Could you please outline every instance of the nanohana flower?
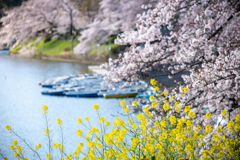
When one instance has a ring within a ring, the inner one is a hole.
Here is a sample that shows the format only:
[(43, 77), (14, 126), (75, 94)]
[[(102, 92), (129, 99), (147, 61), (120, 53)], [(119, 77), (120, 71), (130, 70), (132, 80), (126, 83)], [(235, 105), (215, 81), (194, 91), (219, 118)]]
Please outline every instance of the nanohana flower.
[(189, 110), (190, 112), (190, 106), (185, 106), (185, 109), (184, 110), (186, 114)]
[(149, 99), (151, 100), (149, 101), (153, 101), (152, 102), (156, 100), (156, 97), (153, 95), (151, 95)]
[(110, 122), (108, 121), (107, 121), (103, 124), (107, 127), (111, 126), (110, 125)]
[(221, 115), (222, 113), (223, 117), (227, 117), (225, 116), (229, 113), (225, 110), (222, 110)]
[(212, 129), (211, 125), (207, 125), (205, 128), (205, 129), (207, 133), (211, 133)]
[(50, 135), (49, 134), (49, 129), (47, 127), (44, 131), (46, 136)]
[(156, 108), (158, 105), (158, 103), (156, 102), (154, 102), (151, 104), (153, 108)]
[(81, 124), (83, 122), (82, 119), (83, 118), (78, 118), (77, 121), (78, 124)]
[(96, 103), (93, 107), (94, 110), (98, 110), (99, 109), (99, 105), (97, 104)]
[(123, 100), (122, 99), (120, 103), (122, 107), (124, 107), (128, 104)]
[(180, 105), (177, 104), (175, 107), (175, 111), (178, 112), (180, 112), (181, 108), (180, 109)]
[(52, 158), (51, 154), (47, 154), (46, 156), (47, 160), (52, 160)]
[(206, 113), (206, 116), (209, 120), (211, 117), (211, 113), (207, 112), (209, 113)]
[(157, 81), (155, 79), (151, 79), (150, 84), (151, 82), (152, 87), (153, 86), (157, 85)]
[(48, 106), (47, 105), (43, 105), (42, 110), (42, 112), (46, 114), (48, 110)]
[(186, 94), (188, 92), (188, 88), (186, 87), (184, 87), (183, 90), (183, 94)]
[(138, 102), (137, 101), (133, 101), (132, 104), (133, 106), (137, 107), (138, 106)]
[(166, 104), (163, 104), (163, 108), (165, 111), (165, 112), (169, 110), (170, 108), (169, 104), (168, 103), (164, 103)]
[(83, 132), (81, 131), (83, 130), (79, 129), (76, 131), (78, 137), (82, 137)]
[(156, 93), (160, 93), (160, 88), (156, 86), (155, 88), (154, 86), (154, 92)]
[(196, 116), (195, 112), (191, 111), (189, 113), (189, 117), (193, 119), (197, 117)]
[(41, 144), (39, 143), (37, 144), (35, 144), (35, 150), (37, 150), (41, 148)]
[(88, 116), (85, 120), (86, 122), (90, 122), (90, 118)]
[(105, 122), (106, 120), (106, 118), (105, 117), (101, 117), (100, 120), (100, 122), (101, 124)]
[(165, 97), (167, 94), (167, 92), (162, 92), (164, 95)]
[(56, 121), (56, 122), (59, 126), (57, 127), (60, 127), (63, 123), (61, 119), (59, 117)]
[(235, 120), (236, 123), (240, 123), (240, 115), (238, 115), (240, 114), (236, 115)]
[(174, 124), (178, 121), (177, 120), (175, 116), (170, 116), (170, 121), (173, 125)]

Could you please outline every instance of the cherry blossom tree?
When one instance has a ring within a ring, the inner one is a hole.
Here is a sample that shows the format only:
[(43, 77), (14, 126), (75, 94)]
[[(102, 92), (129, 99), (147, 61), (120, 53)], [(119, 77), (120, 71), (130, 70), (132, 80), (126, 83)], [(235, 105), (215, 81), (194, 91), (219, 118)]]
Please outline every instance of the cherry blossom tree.
[(130, 30), (131, 27), (133, 27), (135, 21), (137, 20), (136, 15), (142, 13), (143, 9), (141, 7), (142, 5), (151, 3), (154, 4), (156, 3), (156, 0), (102, 0), (100, 3), (100, 7), (99, 12), (95, 17), (94, 21), (90, 24), (88, 25), (88, 29), (84, 30), (79, 40), (80, 41), (79, 45), (75, 47), (74, 52), (77, 54), (84, 54), (88, 51), (90, 50), (90, 46), (91, 42), (93, 42), (101, 44), (107, 41), (110, 36), (112, 35), (116, 35), (120, 32), (126, 31)]
[[(162, 0), (154, 9), (150, 9), (139, 16), (136, 25), (137, 31), (121, 34), (116, 41), (120, 45), (131, 45), (130, 49), (116, 59), (115, 60), (109, 59), (109, 63), (102, 66), (108, 70), (105, 80), (111, 84), (124, 80), (131, 81), (136, 80), (156, 69), (160, 71), (159, 77), (168, 75), (169, 77), (187, 70), (191, 73), (183, 76), (185, 85), (180, 85), (175, 89), (168, 90), (169, 96), (173, 96), (181, 108), (189, 105), (196, 114), (196, 124), (208, 125), (206, 124), (219, 125), (219, 117), (221, 117), (221, 111), (225, 110), (228, 111), (230, 119), (235, 118), (236, 113), (240, 114), (240, 52), (239, 47), (240, 27), (240, 0)], [(202, 116), (206, 112), (212, 113), (212, 119), (208, 120)], [(171, 32), (167, 35), (162, 33), (163, 27), (167, 27)], [(187, 93), (182, 91), (183, 86), (187, 88)]]
[(83, 27), (86, 25), (86, 21), (83, 16), (81, 16), (80, 12), (75, 8), (73, 3), (69, 0), (31, 0), (23, 3), (21, 7), (16, 7), (12, 9), (7, 12), (7, 16), (2, 18), (3, 26), (0, 31), (0, 36), (2, 40), (0, 43), (2, 44), (6, 44), (10, 45), (12, 40), (15, 38), (26, 41), (30, 38), (49, 35), (52, 36), (64, 34), (68, 34), (72, 35), (75, 30)]

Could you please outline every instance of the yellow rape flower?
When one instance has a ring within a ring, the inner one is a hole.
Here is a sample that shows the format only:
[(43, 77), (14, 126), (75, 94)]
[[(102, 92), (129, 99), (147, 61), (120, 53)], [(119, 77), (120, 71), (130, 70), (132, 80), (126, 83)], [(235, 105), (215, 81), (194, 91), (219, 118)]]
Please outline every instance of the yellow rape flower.
[(47, 160), (52, 160), (51, 154), (47, 154), (46, 156)]
[(232, 133), (234, 126), (234, 122), (232, 121), (228, 121), (227, 126)]
[(175, 111), (178, 112), (180, 112), (181, 108), (180, 109), (180, 105), (177, 104), (175, 107)]
[(151, 79), (150, 83), (153, 85), (151, 86), (153, 86), (157, 85), (157, 81), (155, 79)]
[(107, 127), (111, 126), (110, 125), (110, 122), (108, 121), (107, 121), (103, 124)]
[(46, 136), (48, 136), (49, 132), (49, 129), (47, 127), (44, 131)]
[(164, 120), (163, 120), (160, 122), (161, 126), (165, 128), (167, 125), (166, 121)]
[(98, 104), (94, 104), (93, 108), (94, 110), (98, 110), (99, 109), (99, 105)]
[(121, 100), (120, 105), (121, 103), (121, 106), (125, 107), (127, 104), (124, 100)]
[(173, 101), (174, 96), (170, 96), (169, 100), (172, 101)]
[(53, 145), (53, 146), (55, 149), (59, 148), (58, 142), (57, 144), (56, 141)]
[(154, 102), (151, 104), (153, 108), (156, 108), (158, 105), (158, 103), (156, 102)]
[(169, 104), (168, 103), (164, 103), (166, 104), (163, 104), (163, 108), (165, 111), (165, 112), (169, 110), (170, 108)]
[(132, 104), (133, 106), (137, 107), (138, 106), (138, 102), (137, 101), (133, 101)]
[(90, 122), (90, 118), (88, 116), (85, 120), (86, 122)]
[(235, 123), (234, 130), (238, 133), (240, 130), (240, 125), (236, 124)]
[(35, 144), (35, 150), (37, 150), (41, 148), (41, 144), (39, 143), (37, 144)]
[(186, 87), (184, 87), (183, 90), (183, 94), (186, 94), (188, 92), (188, 88)]
[(164, 95), (165, 97), (167, 94), (167, 92), (162, 92)]
[(46, 114), (48, 110), (48, 106), (47, 105), (43, 105), (42, 110), (43, 113)]
[(8, 131), (11, 130), (11, 126), (7, 125), (6, 128)]
[(81, 124), (83, 122), (82, 119), (83, 118), (78, 118), (77, 121), (78, 124)]
[(18, 141), (16, 140), (14, 140), (12, 144), (12, 145), (17, 146), (18, 145)]
[(190, 106), (185, 106), (185, 110), (184, 108), (185, 113), (189, 112), (190, 110)]
[(212, 129), (212, 126), (211, 125), (207, 125), (205, 128), (205, 129), (207, 133), (211, 133)]
[(191, 111), (189, 113), (189, 117), (193, 119), (197, 117), (196, 116), (195, 112)]
[(65, 158), (67, 159), (65, 160), (71, 160), (72, 158), (72, 154), (71, 154)]
[(82, 137), (82, 133), (83, 133), (81, 129), (78, 129), (76, 132), (78, 137)]
[(173, 125), (174, 124), (178, 121), (177, 120), (175, 116), (170, 116), (170, 121)]
[(236, 123), (240, 123), (240, 115), (238, 115), (240, 114), (236, 115), (235, 120)]
[(58, 126), (59, 128), (61, 124), (62, 126), (63, 122), (62, 121), (59, 117), (56, 121), (56, 122), (59, 126)]
[(106, 120), (106, 118), (105, 117), (101, 117), (100, 120), (100, 122), (101, 124), (105, 122)]
[(3, 160), (8, 160), (8, 158), (7, 157), (3, 157)]
[(207, 120), (208, 118), (210, 121), (211, 116), (211, 113), (207, 112), (209, 113), (206, 113)]
[(223, 131), (222, 126), (217, 126), (217, 132), (219, 132), (219, 133)]
[(224, 116), (222, 117), (227, 117), (225, 116), (229, 113), (225, 110), (224, 110), (220, 113)]
[(151, 95), (149, 99), (151, 100), (149, 101), (153, 101), (152, 102), (156, 100), (156, 97), (153, 95)]
[(156, 93), (160, 93), (160, 88), (158, 87), (154, 87), (154, 92)]

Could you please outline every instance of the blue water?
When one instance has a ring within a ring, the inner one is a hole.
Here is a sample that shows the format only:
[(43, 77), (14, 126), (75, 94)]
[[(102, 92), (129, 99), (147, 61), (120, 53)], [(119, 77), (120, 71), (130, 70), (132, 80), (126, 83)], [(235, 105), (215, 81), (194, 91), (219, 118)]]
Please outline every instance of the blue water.
[[(63, 97), (47, 96), (41, 95), (42, 88), (38, 84), (49, 78), (80, 73), (89, 73), (88, 66), (84, 64), (47, 61), (32, 59), (27, 59), (0, 54), (0, 143), (1, 153), (9, 158), (10, 160), (15, 159), (9, 146), (12, 144), (13, 140), (18, 140), (20, 145), (23, 146), (28, 159), (32, 159), (32, 152), (27, 147), (19, 138), (8, 132), (5, 128), (6, 125), (9, 125), (33, 147), (37, 143), (41, 143), (42, 147), (39, 151), (42, 159), (46, 159), (45, 157), (47, 153), (46, 144), (46, 137), (44, 133), (45, 126), (42, 114), (42, 105), (48, 105), (49, 109), (48, 117), (51, 125), (50, 129), (53, 142), (60, 142), (60, 131), (56, 124), (56, 119), (61, 118), (63, 122), (63, 127), (65, 139), (66, 150), (67, 154), (72, 154), (79, 142), (84, 140), (76, 136), (76, 129), (84, 129), (82, 126), (77, 124), (76, 119), (80, 117), (84, 119), (87, 117), (91, 118), (92, 126), (98, 126), (99, 122), (95, 112), (92, 107), (96, 103), (100, 105), (100, 111), (101, 115), (107, 118), (111, 122), (115, 121), (116, 117), (120, 117), (125, 120), (128, 118), (118, 112), (123, 113), (120, 104), (121, 99), (86, 98), (75, 98)], [(57, 151), (54, 151), (54, 158), (59, 160), (59, 155)], [(127, 101), (132, 101), (132, 99), (124, 99)], [(88, 131), (84, 130), (85, 134)]]

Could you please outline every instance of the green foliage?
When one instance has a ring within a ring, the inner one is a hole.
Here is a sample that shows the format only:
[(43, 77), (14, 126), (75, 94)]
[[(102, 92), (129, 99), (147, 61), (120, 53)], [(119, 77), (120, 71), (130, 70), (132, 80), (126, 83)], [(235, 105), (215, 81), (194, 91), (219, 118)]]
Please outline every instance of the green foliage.
[(49, 35), (44, 38), (44, 43), (51, 41), (52, 37)]
[(19, 52), (22, 48), (22, 44), (20, 42), (18, 45), (11, 49), (11, 52)]
[[(37, 50), (37, 54), (56, 55), (62, 55), (63, 53), (64, 52), (68, 54), (72, 54), (73, 53), (71, 40), (67, 39), (69, 40), (60, 40), (54, 39), (49, 41), (45, 43), (44, 44), (44, 40), (41, 41), (35, 46)], [(75, 39), (73, 42), (73, 47), (75, 47), (78, 43)], [(71, 48), (70, 50), (68, 49)]]
[(36, 42), (36, 38), (32, 39), (25, 43), (19, 43), (18, 45), (11, 49), (11, 52), (18, 52), (24, 47), (28, 48), (29, 50), (31, 47), (35, 47), (36, 49), (36, 54), (54, 55), (72, 54), (73, 54), (73, 52), (72, 47), (74, 47), (78, 44), (77, 39), (73, 40), (73, 46), (72, 46), (72, 42), (71, 39), (52, 39), (51, 41), (51, 37), (44, 37), (40, 42)]
[(110, 54), (109, 46), (110, 47), (111, 45), (112, 49), (112, 54), (116, 54), (119, 53), (120, 45), (116, 44), (104, 44), (99, 47), (96, 47), (89, 51), (90, 54), (97, 55), (106, 55)]

